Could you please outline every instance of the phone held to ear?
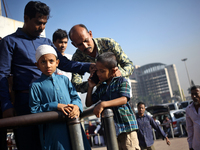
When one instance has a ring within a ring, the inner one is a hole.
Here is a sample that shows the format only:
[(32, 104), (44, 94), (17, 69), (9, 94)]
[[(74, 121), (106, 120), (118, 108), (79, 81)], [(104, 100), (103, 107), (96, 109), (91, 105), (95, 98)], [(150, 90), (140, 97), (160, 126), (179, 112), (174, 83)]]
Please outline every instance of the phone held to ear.
[(99, 79), (97, 75), (97, 71), (96, 70), (93, 74), (93, 77), (92, 75), (91, 79), (95, 84), (97, 84), (99, 83)]

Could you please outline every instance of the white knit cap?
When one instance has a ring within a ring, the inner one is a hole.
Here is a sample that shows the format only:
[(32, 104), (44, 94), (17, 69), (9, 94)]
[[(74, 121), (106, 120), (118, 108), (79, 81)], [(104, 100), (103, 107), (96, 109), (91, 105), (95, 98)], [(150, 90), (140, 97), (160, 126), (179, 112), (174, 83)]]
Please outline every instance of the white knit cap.
[(39, 46), (36, 50), (36, 55), (35, 56), (37, 62), (41, 56), (47, 54), (54, 54), (57, 58), (57, 53), (53, 47), (49, 45), (43, 45)]

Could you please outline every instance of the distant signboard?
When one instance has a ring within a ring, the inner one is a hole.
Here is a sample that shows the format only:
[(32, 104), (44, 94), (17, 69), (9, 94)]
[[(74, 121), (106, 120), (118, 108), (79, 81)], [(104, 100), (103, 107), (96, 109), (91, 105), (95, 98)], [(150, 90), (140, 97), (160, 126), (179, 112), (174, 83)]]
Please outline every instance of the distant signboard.
[[(2, 38), (10, 34), (14, 33), (17, 29), (19, 27), (21, 27), (22, 28), (24, 23), (19, 21), (18, 21), (8, 18), (1, 16), (0, 17), (0, 37), (2, 37)], [(45, 29), (40, 36), (42, 37), (46, 37), (45, 33)]]

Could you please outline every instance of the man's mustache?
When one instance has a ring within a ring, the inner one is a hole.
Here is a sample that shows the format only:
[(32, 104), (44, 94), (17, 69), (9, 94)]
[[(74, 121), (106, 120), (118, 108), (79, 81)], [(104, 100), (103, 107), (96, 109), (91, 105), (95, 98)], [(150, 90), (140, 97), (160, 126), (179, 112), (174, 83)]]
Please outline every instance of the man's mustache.
[(88, 47), (84, 49), (84, 53), (85, 52), (92, 47)]
[(43, 32), (43, 30), (37, 30), (37, 32)]

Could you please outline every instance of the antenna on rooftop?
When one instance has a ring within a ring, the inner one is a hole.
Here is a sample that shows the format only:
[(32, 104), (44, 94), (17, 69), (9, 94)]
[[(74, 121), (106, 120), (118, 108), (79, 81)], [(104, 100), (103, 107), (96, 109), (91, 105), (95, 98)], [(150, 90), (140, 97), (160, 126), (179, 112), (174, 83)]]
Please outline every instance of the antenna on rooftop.
[[(3, 6), (5, 13), (6, 17), (8, 17), (7, 9), (9, 11), (8, 6), (5, 0), (2, 0), (3, 4)], [(0, 16), (2, 16), (2, 11), (1, 4), (1, 0), (0, 1)], [(11, 12), (9, 12), (9, 13), (10, 13)]]
[(1, 5), (1, 0), (0, 1), (0, 16), (2, 16), (2, 12)]

